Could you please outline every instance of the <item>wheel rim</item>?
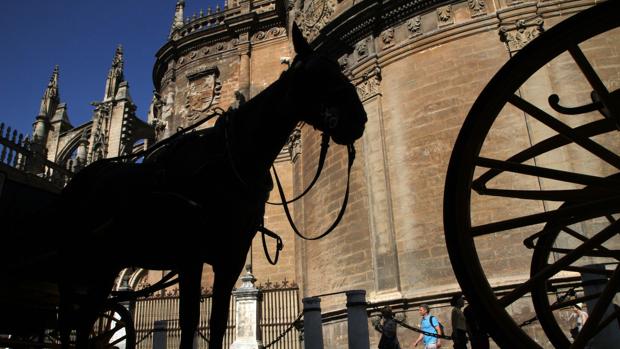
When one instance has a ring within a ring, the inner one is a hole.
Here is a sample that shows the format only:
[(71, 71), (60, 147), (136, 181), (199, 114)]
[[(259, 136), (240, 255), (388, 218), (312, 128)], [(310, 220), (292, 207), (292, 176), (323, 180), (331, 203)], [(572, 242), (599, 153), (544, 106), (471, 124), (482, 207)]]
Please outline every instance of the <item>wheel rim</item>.
[[(607, 229), (615, 236), (594, 248), (580, 255), (580, 257), (554, 275), (554, 279), (540, 282), (532, 289), (532, 300), (539, 320), (549, 339), (556, 348), (568, 348), (572, 344), (568, 334), (560, 327), (559, 322), (570, 317), (568, 309), (573, 305), (587, 302), (590, 310), (594, 309), (599, 302), (606, 308), (611, 303), (602, 304), (606, 300), (601, 300), (602, 292), (584, 292), (586, 282), (582, 279), (581, 274), (590, 274), (595, 273), (600, 276), (601, 288), (609, 286), (614, 272), (618, 269), (618, 263), (620, 259), (620, 244), (615, 237), (620, 231), (618, 210), (603, 217), (595, 217), (569, 225), (558, 222), (550, 223), (544, 228), (548, 232), (537, 240), (532, 260), (531, 275), (534, 276), (546, 267), (555, 263), (560, 259), (574, 252), (576, 248), (599, 234), (604, 234)], [(592, 320), (601, 323), (606, 323), (619, 316), (607, 314), (602, 320)], [(605, 266), (605, 270), (591, 269), (595, 265)], [(570, 273), (575, 276), (569, 278)], [(603, 330), (600, 326), (597, 331)], [(563, 206), (572, 205), (568, 203)]]
[[(449, 255), (457, 278), (466, 296), (479, 314), (486, 314), (487, 326), (493, 337), (503, 347), (539, 347), (535, 340), (519, 328), (517, 321), (506, 311), (506, 307), (514, 306), (538, 284), (537, 280), (527, 280), (524, 284), (505, 294), (496, 296), (488, 280), (489, 254), (502, 252), (482, 250), (481, 246), (490, 241), (512, 243), (519, 243), (537, 233), (545, 223), (566, 215), (583, 216), (587, 211), (591, 215), (603, 215), (607, 207), (620, 207), (618, 191), (609, 196), (601, 188), (608, 186), (618, 188), (617, 182), (605, 183), (601, 178), (617, 172), (620, 167), (617, 155), (620, 149), (604, 146), (600, 150), (590, 138), (609, 138), (610, 133), (616, 135), (618, 115), (617, 105), (618, 92), (605, 93), (595, 81), (598, 73), (584, 73), (584, 78), (598, 94), (603, 94), (611, 106), (602, 112), (607, 116), (616, 117), (615, 121), (598, 113), (594, 118), (590, 112), (588, 121), (581, 125), (572, 127), (551, 115), (521, 96), (521, 88), (539, 69), (554, 59), (565, 59), (564, 52), (571, 46), (570, 55), (578, 66), (586, 70), (592, 66), (577, 45), (620, 25), (617, 14), (619, 10), (618, 2), (610, 1), (566, 20), (533, 41), (503, 67), (490, 82), (472, 107), (456, 142), (449, 164), (444, 197), (444, 224)], [(510, 139), (505, 115), (518, 116), (523, 113), (522, 119), (542, 123), (556, 132), (546, 144), (542, 141), (530, 142), (516, 151), (496, 151), (484, 147), (486, 138)], [(606, 168), (602, 173), (588, 174), (542, 165), (538, 160), (551, 156), (558, 148), (572, 148), (577, 144), (604, 163), (612, 162), (611, 170)], [(498, 206), (499, 214), (484, 221), (482, 208), (503, 200), (518, 200), (538, 203), (542, 210), (528, 208), (526, 204)], [(560, 191), (547, 190), (540, 182), (559, 180), (571, 184)], [(540, 185), (538, 190), (529, 187), (526, 181), (510, 176), (536, 178)], [(570, 199), (577, 200), (583, 205), (559, 210), (561, 203)], [(528, 251), (513, 259), (523, 267), (531, 263), (523, 263), (532, 252)], [(524, 209), (521, 216), (506, 218), (500, 215), (516, 209)], [(508, 177), (502, 188), (500, 176), (507, 173)], [(512, 186), (523, 184), (516, 192)], [(489, 185), (495, 179), (500, 186)], [(514, 282), (525, 281), (516, 277)], [(499, 278), (493, 276), (494, 285)], [(584, 190), (585, 187), (598, 189)]]
[(113, 348), (126, 349), (135, 349), (135, 332), (132, 317), (130, 313), (125, 307), (118, 303), (111, 303), (105, 311), (101, 313), (94, 325), (89, 338), (90, 347), (98, 349), (109, 349)]

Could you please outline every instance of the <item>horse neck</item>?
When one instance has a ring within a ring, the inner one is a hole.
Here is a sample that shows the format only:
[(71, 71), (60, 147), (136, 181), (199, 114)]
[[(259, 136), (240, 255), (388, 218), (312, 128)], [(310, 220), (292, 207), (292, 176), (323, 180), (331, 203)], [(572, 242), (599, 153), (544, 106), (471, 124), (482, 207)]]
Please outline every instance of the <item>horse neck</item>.
[(290, 80), (285, 72), (279, 79), (262, 92), (243, 105), (237, 111), (233, 121), (235, 149), (239, 159), (235, 159), (242, 165), (251, 166), (259, 171), (268, 170), (275, 160), (299, 120), (294, 117), (300, 112), (295, 112), (289, 105), (287, 91), (292, 88)]

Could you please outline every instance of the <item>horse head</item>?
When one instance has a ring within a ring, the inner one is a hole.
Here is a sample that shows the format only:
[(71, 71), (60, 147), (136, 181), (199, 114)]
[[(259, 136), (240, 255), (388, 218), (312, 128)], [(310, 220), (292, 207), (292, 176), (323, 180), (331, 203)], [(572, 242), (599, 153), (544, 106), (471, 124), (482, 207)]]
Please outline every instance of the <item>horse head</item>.
[(342, 72), (338, 63), (316, 53), (306, 41), (295, 23), (292, 29), (292, 37), (296, 56), (289, 69), (297, 83), (295, 88), (289, 95), (292, 104), (302, 120), (330, 136), (336, 143), (344, 145), (352, 144), (356, 140), (362, 136), (367, 118), (365, 111), (354, 86)]

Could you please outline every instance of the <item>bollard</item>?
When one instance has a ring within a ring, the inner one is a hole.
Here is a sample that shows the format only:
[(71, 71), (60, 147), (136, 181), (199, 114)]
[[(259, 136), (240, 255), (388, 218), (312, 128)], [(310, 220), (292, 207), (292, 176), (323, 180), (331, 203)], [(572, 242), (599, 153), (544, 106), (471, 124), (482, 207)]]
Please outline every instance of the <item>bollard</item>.
[(302, 300), (303, 304), (304, 324), (304, 349), (323, 349), (322, 321), (320, 303), (320, 298), (316, 297), (307, 297)]
[(348, 341), (349, 349), (369, 349), (370, 346), (369, 342), (368, 319), (366, 308), (367, 303), (365, 298), (366, 292), (365, 290), (351, 290), (346, 292), (347, 300), (348, 335)]
[(167, 320), (159, 320), (154, 322), (153, 329), (153, 349), (167, 349)]

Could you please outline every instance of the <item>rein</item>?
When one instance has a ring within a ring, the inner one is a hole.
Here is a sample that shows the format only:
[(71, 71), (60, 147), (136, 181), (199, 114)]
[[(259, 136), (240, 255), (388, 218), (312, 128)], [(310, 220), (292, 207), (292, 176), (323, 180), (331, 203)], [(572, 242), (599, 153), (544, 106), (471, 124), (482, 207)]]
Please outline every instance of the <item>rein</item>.
[(283, 205), (292, 203), (298, 200), (304, 196), (309, 192), (316, 182), (320, 176), (321, 172), (323, 168), (329, 146), (329, 140), (330, 136), (325, 133), (322, 134), (321, 149), (320, 154), (319, 161), (315, 175), (311, 182), (308, 186), (301, 194), (294, 198), (290, 200), (281, 202), (272, 202), (268, 201), (265, 203), (272, 205)]
[(299, 231), (294, 222), (290, 213), (283, 189), (275, 168), (276, 167), (272, 166), (279, 192), (288, 221), (296, 234), (301, 238), (305, 240), (317, 240), (323, 238), (333, 231), (340, 222), (346, 210), (349, 194), (351, 169), (355, 159), (355, 149), (352, 143), (351, 145), (347, 145), (348, 158), (347, 183), (345, 193), (342, 205), (337, 217), (335, 220), (327, 230), (321, 234), (315, 237), (309, 237), (305, 236)]

